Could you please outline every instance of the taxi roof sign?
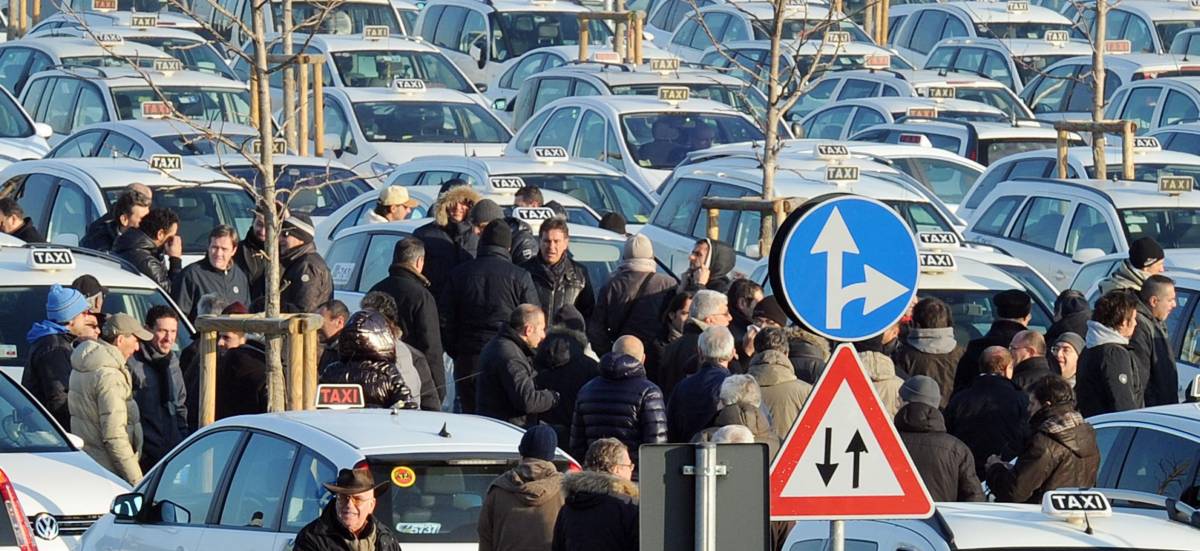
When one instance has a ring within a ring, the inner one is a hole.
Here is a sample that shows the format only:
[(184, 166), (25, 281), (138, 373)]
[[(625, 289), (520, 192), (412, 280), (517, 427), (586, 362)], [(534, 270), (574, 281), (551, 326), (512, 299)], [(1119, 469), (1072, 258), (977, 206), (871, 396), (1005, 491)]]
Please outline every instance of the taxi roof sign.
[(622, 62), (621, 56), (617, 52), (609, 51), (598, 51), (593, 53), (592, 57), (592, 61), (600, 63), (617, 64)]
[(1134, 147), (1135, 151), (1161, 151), (1161, 144), (1155, 137), (1145, 136), (1134, 137)]
[(1044, 35), (1044, 40), (1049, 43), (1056, 45), (1063, 45), (1070, 41), (1070, 35), (1068, 31), (1062, 30), (1047, 30)]
[(930, 86), (925, 88), (925, 96), (934, 99), (954, 99), (956, 96), (956, 88), (951, 86)]
[(113, 33), (99, 33), (95, 35), (98, 43), (104, 46), (112, 46), (124, 44), (124, 37), (117, 33)]
[(426, 90), (426, 82), (420, 79), (415, 79), (395, 78), (392, 82), (392, 87), (393, 89), (408, 93), (423, 92)]
[(858, 166), (848, 165), (831, 165), (826, 167), (825, 175), (827, 182), (832, 182), (840, 184), (857, 182), (859, 180), (860, 170)]
[(512, 210), (513, 217), (523, 221), (532, 222), (542, 222), (555, 218), (555, 211), (547, 207), (517, 207)]
[(867, 69), (885, 69), (890, 67), (891, 63), (891, 58), (890, 54), (871, 54), (864, 57), (863, 67)]
[(1158, 179), (1159, 192), (1170, 195), (1177, 195), (1185, 193), (1190, 193), (1194, 188), (1194, 178), (1191, 176), (1160, 175)]
[(901, 133), (898, 137), (898, 142), (902, 144), (918, 145), (924, 147), (931, 147), (931, 143), (927, 136), (922, 134), (908, 133)]
[(163, 59), (155, 59), (153, 63), (153, 70), (157, 72), (166, 73), (181, 71), (183, 70), (183, 65), (180, 60), (173, 58), (165, 58)]
[(150, 168), (162, 171), (172, 171), (182, 169), (182, 156), (177, 154), (156, 154), (151, 156), (148, 162)]
[(550, 163), (558, 161), (565, 161), (569, 159), (569, 155), (565, 148), (558, 146), (535, 146), (531, 148), (531, 154), (533, 158), (539, 161)]
[(1069, 519), (1083, 519), (1088, 516), (1105, 517), (1111, 516), (1112, 511), (1110, 502), (1102, 492), (1071, 489), (1061, 489), (1047, 492), (1043, 495), (1042, 504), (1043, 513), (1055, 517)]
[(390, 28), (385, 25), (367, 25), (363, 27), (363, 38), (367, 40), (375, 40), (387, 38), (390, 36)]
[(918, 257), (919, 265), (921, 272), (926, 273), (936, 272), (955, 271), (957, 268), (955, 257), (950, 253), (944, 252), (919, 252)]
[(1127, 40), (1106, 40), (1104, 43), (1104, 53), (1108, 54), (1119, 55), (1131, 53), (1131, 41)]
[(355, 384), (319, 384), (317, 388), (315, 408), (320, 409), (329, 409), (340, 410), (360, 408), (365, 407), (365, 401), (361, 385)]
[(494, 176), (489, 178), (489, 183), (492, 189), (497, 190), (518, 190), (527, 186), (521, 177), (517, 176)]
[(1029, 11), (1029, 2), (1025, 0), (1009, 0), (1006, 4), (1007, 11), (1010, 13), (1023, 13)]
[[(280, 138), (277, 138), (272, 141), (272, 153), (278, 155), (283, 155), (287, 153), (287, 144), (285, 140)], [(261, 155), (261, 139), (256, 138), (249, 141), (249, 148), (252, 155)]]
[(918, 243), (923, 247), (929, 248), (950, 247), (956, 247), (960, 245), (960, 241), (958, 236), (955, 232), (936, 231), (932, 232), (917, 232)]
[(934, 119), (938, 117), (938, 109), (933, 107), (913, 107), (907, 109), (906, 113), (908, 118), (921, 118)]
[(683, 86), (663, 86), (658, 88), (657, 93), (659, 100), (675, 105), (681, 102), (688, 101), (690, 97), (690, 88)]
[(130, 26), (137, 28), (145, 28), (156, 27), (158, 23), (158, 16), (155, 14), (132, 14), (130, 21)]
[(846, 145), (825, 143), (816, 145), (816, 152), (818, 157), (825, 160), (846, 159), (850, 157), (850, 153)]
[(666, 73), (677, 71), (680, 66), (680, 60), (677, 58), (652, 58), (650, 61), (650, 69), (655, 72)]
[(839, 45), (851, 42), (852, 37), (848, 31), (830, 31), (825, 33), (824, 37), (824, 41), (829, 44)]
[(142, 119), (159, 119), (171, 116), (172, 112), (172, 107), (168, 102), (160, 101), (148, 101), (141, 104)]
[(116, 11), (118, 8), (118, 4), (117, 0), (92, 0), (92, 11), (103, 12)]
[(31, 269), (43, 271), (72, 270), (76, 267), (74, 256), (72, 251), (68, 249), (54, 248), (33, 248), (29, 250), (28, 265)]

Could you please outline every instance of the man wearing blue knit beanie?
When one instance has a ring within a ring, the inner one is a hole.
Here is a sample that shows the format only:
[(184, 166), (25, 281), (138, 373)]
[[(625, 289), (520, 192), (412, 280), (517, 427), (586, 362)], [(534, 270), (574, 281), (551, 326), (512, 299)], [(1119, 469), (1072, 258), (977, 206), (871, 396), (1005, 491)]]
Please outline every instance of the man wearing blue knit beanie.
[(25, 337), (30, 345), (27, 362), (20, 382), (58, 421), (64, 429), (70, 430), (70, 415), (67, 402), (69, 378), (72, 370), (70, 360), (75, 343), (79, 338), (94, 336), (94, 327), (89, 326), (89, 321), (96, 319), (88, 314), (89, 302), (80, 291), (56, 284), (50, 288), (46, 305), (46, 319), (35, 323)]

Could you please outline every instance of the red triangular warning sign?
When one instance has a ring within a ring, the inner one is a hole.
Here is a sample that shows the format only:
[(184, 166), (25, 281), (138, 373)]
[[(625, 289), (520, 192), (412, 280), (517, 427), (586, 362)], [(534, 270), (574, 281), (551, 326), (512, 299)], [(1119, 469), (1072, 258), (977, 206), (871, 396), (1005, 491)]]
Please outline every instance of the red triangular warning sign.
[(829, 363), (770, 468), (770, 508), (772, 520), (793, 520), (871, 518), (927, 518), (933, 513), (933, 503), (903, 444), (851, 345), (842, 343), (834, 352)]

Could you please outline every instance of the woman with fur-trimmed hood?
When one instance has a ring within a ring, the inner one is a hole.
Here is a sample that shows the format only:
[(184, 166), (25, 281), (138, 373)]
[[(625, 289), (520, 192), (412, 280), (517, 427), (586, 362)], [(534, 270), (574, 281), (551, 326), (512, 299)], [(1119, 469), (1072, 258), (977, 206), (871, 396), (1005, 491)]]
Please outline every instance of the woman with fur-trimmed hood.
[(442, 192), (429, 212), (434, 221), (417, 229), (413, 234), (424, 243), (426, 249), (425, 264), (422, 274), (430, 281), (430, 290), (434, 297), (440, 296), (441, 288), (449, 278), (450, 271), (461, 263), (474, 258), (479, 238), (467, 218), (472, 206), (481, 200), (481, 196), (464, 181), (456, 179), (446, 183)]
[(559, 512), (555, 527), (552, 551), (637, 551), (639, 547), (638, 531), (639, 487), (632, 481), (633, 465), (625, 445), (614, 438), (604, 438), (596, 441), (589, 447), (585, 460), (586, 471), (565, 475), (562, 486), (565, 496), (565, 504)]

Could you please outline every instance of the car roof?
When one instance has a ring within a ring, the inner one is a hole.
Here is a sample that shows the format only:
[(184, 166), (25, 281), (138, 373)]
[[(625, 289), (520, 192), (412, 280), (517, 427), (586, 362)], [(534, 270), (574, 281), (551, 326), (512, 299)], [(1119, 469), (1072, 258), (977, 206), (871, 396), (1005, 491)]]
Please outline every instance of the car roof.
[(132, 182), (139, 182), (151, 187), (183, 187), (203, 185), (211, 187), (234, 188), (243, 189), (229, 182), (229, 178), (216, 171), (187, 163), (183, 164), (181, 168), (167, 174), (155, 169), (151, 169), (146, 161), (127, 158), (94, 158), (39, 159), (14, 163), (5, 168), (2, 174), (23, 174), (34, 173), (49, 169), (69, 172), (89, 179), (96, 183), (102, 190), (122, 188)]
[[(1149, 163), (1159, 163), (1200, 165), (1200, 155), (1191, 154), (1166, 150), (1135, 152), (1134, 159), (1134, 164)], [(1091, 146), (1074, 146), (1067, 149), (1068, 161), (1080, 163), (1084, 166), (1092, 166), (1094, 161), (1093, 150)], [(1004, 158), (1005, 162), (1031, 158), (1050, 158), (1057, 159), (1057, 151), (1053, 149), (1040, 149), (1011, 155)], [(1110, 167), (1115, 165), (1119, 166), (1123, 159), (1123, 151), (1121, 147), (1105, 147), (1105, 155)]]
[(556, 100), (547, 106), (577, 105), (589, 107), (605, 113), (616, 114), (647, 112), (712, 112), (735, 115), (743, 115), (737, 109), (715, 101), (704, 99), (691, 99), (678, 103), (674, 106), (655, 97), (645, 96), (574, 96)]
[(955, 549), (987, 549), (997, 547), (997, 534), (1005, 534), (1004, 546), (1020, 547), (1024, 546), (1048, 549), (1106, 547), (1117, 548), (1135, 547), (1140, 548), (1169, 549), (1165, 545), (1180, 545), (1174, 549), (1189, 549), (1200, 534), (1197, 530), (1183, 523), (1170, 521), (1164, 516), (1152, 516), (1118, 508), (1108, 517), (1095, 515), (1089, 516), (1087, 530), (1043, 513), (1040, 505), (1004, 503), (945, 503), (937, 503), (937, 511), (953, 533)]
[[(1109, 423), (1132, 422), (1142, 422), (1160, 425), (1187, 432), (1200, 439), (1200, 404), (1194, 403), (1181, 403), (1098, 415), (1088, 418), (1088, 422), (1094, 425)], [(1197, 280), (1197, 274), (1191, 273), (1186, 276)]]
[[(753, 1), (744, 2), (740, 1), (735, 3), (720, 3), (700, 8), (701, 14), (715, 11), (743, 14), (743, 18), (749, 18), (757, 20), (771, 20), (775, 18), (775, 2)], [(788, 3), (784, 10), (786, 20), (804, 20), (827, 19), (832, 11), (827, 4), (809, 3), (805, 2), (796, 4)]]
[(109, 88), (141, 88), (150, 86), (142, 72), (151, 77), (155, 86), (168, 87), (214, 88), (248, 90), (250, 85), (209, 73), (190, 70), (184, 70), (167, 73), (162, 73), (146, 70), (140, 71), (130, 68), (112, 68), (70, 67), (68, 68), (39, 72), (31, 78), (40, 78), (44, 75), (63, 75), (87, 79), (94, 82), (101, 82)]
[(617, 171), (608, 165), (593, 160), (577, 159), (547, 163), (536, 160), (532, 156), (514, 155), (495, 157), (468, 157), (449, 155), (416, 156), (408, 162), (395, 167), (395, 173), (404, 172), (410, 163), (428, 162), (445, 163), (461, 166), (467, 165), (489, 175), (526, 174), (533, 172), (556, 174), (598, 174), (612, 176), (623, 176), (622, 172)]
[(1179, 89), (1188, 89), (1200, 93), (1200, 76), (1178, 76), (1168, 78), (1139, 80), (1126, 83), (1124, 87), (1141, 87), (1151, 85), (1162, 85), (1163, 87)]
[[(303, 167), (310, 167), (327, 168), (337, 170), (352, 170), (338, 160), (320, 157), (285, 154), (273, 154), (272, 159), (274, 166)], [(188, 162), (193, 162), (200, 165), (217, 168), (222, 167), (244, 167), (250, 165), (256, 165), (257, 160), (253, 161), (237, 154), (210, 154), (189, 156), (184, 159)]]
[(942, 111), (993, 112), (999, 114), (1005, 114), (1000, 109), (983, 103), (968, 100), (952, 99), (939, 100), (922, 97), (908, 97), (895, 96), (891, 97), (883, 97), (861, 98), (842, 100), (822, 106), (821, 111), (831, 107), (851, 105), (870, 106), (889, 112), (901, 112), (913, 107), (921, 108), (932, 107)]
[[(74, 271), (48, 271), (31, 269), (28, 264), (29, 249), (34, 247), (63, 249), (70, 248), (57, 245), (40, 244), (27, 246), (3, 241), (0, 245), (0, 274), (4, 274), (2, 286), (17, 286), (63, 284), (68, 284), (80, 274), (91, 274), (108, 287), (119, 287), (139, 289), (157, 289), (157, 285), (147, 277), (123, 268), (120, 260), (107, 254), (87, 249), (71, 248), (74, 252), (75, 266)], [(19, 272), (20, 276), (13, 276)]]
[(1012, 188), (1025, 188), (1045, 191), (1055, 186), (1070, 186), (1070, 189), (1088, 192), (1105, 199), (1120, 208), (1170, 208), (1190, 205), (1200, 207), (1200, 190), (1195, 190), (1176, 196), (1160, 193), (1157, 182), (1150, 182), (1076, 179), (1072, 180), (1041, 178), (1000, 181), (989, 195), (999, 195), (1000, 191)]
[(935, 86), (943, 85), (956, 87), (1007, 88), (1003, 83), (981, 76), (969, 73), (953, 72), (942, 72), (932, 69), (851, 69), (826, 72), (821, 75), (820, 79), (837, 78), (858, 78), (887, 83), (905, 82), (914, 87)]
[(1179, 21), (1200, 19), (1200, 10), (1192, 9), (1187, 2), (1152, 0), (1123, 0), (1113, 5), (1111, 9), (1122, 9), (1143, 15), (1154, 21)]
[(684, 68), (665, 74), (650, 71), (647, 66), (631, 67), (624, 65), (590, 62), (583, 63), (571, 63), (537, 73), (535, 77), (567, 76), (582, 77), (590, 77), (605, 83), (608, 87), (617, 86), (655, 84), (671, 85), (680, 84), (713, 83), (728, 86), (746, 87), (750, 85), (738, 78), (714, 70)]
[[(152, 27), (135, 27), (124, 25), (111, 24), (109, 25), (90, 25), (86, 28), (70, 25), (41, 31), (34, 37), (50, 37), (69, 36), (86, 37), (108, 33), (118, 34), (125, 37), (128, 41), (139, 36), (158, 38), (174, 38), (198, 41), (206, 41), (192, 30), (182, 28), (158, 26)], [(93, 42), (91, 38), (87, 39)]]
[(509, 12), (507, 11), (528, 12), (582, 12), (591, 10), (573, 2), (562, 0), (539, 0), (535, 1), (523, 0), (493, 0), (486, 2), (481, 2), (477, 0), (431, 0), (425, 4), (425, 8), (438, 5), (452, 5), (469, 6), (478, 8), (482, 7), (484, 11)]
[[(1171, 54), (1132, 53), (1120, 55), (1105, 55), (1105, 66), (1109, 69), (1131, 72), (1145, 71), (1147, 68), (1156, 69), (1160, 72), (1175, 71), (1185, 67), (1184, 63)], [(1063, 59), (1046, 68), (1043, 72), (1051, 70), (1061, 65), (1074, 64), (1090, 65), (1093, 61), (1090, 54)]]
[[(964, 249), (949, 248), (935, 252), (949, 253), (955, 257), (956, 269), (945, 271), (930, 271), (924, 270), (919, 274), (918, 291), (949, 290), (980, 291), (995, 291), (1013, 289), (1025, 290), (1022, 283), (1000, 269), (990, 264), (971, 257)], [(934, 252), (922, 249), (922, 252)]]
[[(827, 55), (837, 54), (851, 56), (877, 54), (888, 54), (895, 57), (901, 57), (890, 49), (873, 44), (862, 42), (850, 42), (834, 45), (814, 40), (807, 40), (797, 46), (789, 45), (792, 49), (792, 55), (800, 56)], [(772, 43), (768, 40), (744, 40), (742, 41), (732, 41), (723, 43), (721, 50), (726, 52), (741, 50), (770, 50)], [(705, 55), (718, 50), (715, 46), (705, 50)]]
[[(869, 159), (853, 158), (844, 164), (860, 166), (860, 178), (858, 182), (842, 185), (834, 185), (825, 181), (824, 161), (817, 159), (801, 159), (780, 157), (779, 170), (776, 176), (774, 193), (778, 197), (791, 197), (810, 198), (831, 193), (851, 193), (880, 199), (929, 203), (928, 199), (898, 183), (880, 178), (878, 174), (896, 173), (895, 169), (877, 163)], [(762, 189), (762, 169), (756, 159), (739, 156), (702, 161), (678, 167), (673, 174), (672, 179), (691, 178), (718, 181), (758, 192)]]
[(107, 46), (102, 46), (95, 40), (91, 38), (64, 36), (44, 36), (40, 35), (6, 43), (6, 48), (23, 46), (40, 50), (60, 59), (74, 57), (100, 56), (109, 57), (122, 57), (171, 58), (171, 56), (159, 48), (131, 41), (124, 41), (120, 43)]
[(409, 93), (386, 87), (372, 87), (370, 88), (327, 88), (325, 93), (343, 94), (351, 103), (390, 102), (424, 102), (468, 104), (477, 105), (475, 100), (461, 92), (444, 88), (432, 87), (427, 88), (423, 91)]
[[(938, 119), (930, 120), (915, 120), (880, 124), (867, 128), (885, 128), (902, 130), (909, 129), (916, 131), (923, 129), (936, 129), (965, 130), (966, 125), (972, 127), (979, 139), (1034, 138), (1057, 138), (1057, 130), (1047, 124), (1016, 124), (997, 122), (971, 121), (953, 121)], [(1078, 137), (1073, 131), (1071, 134)]]
[[(381, 230), (394, 231), (411, 234), (421, 227), (430, 223), (433, 218), (419, 218), (382, 223), (360, 224), (343, 229), (336, 234), (334, 241), (342, 239), (353, 234), (377, 232)], [(568, 223), (568, 230), (572, 239), (578, 238), (609, 241), (618, 244), (627, 241), (625, 237), (605, 229), (580, 224)], [(561, 202), (562, 197), (571, 197), (564, 194), (543, 190), (548, 202), (553, 200)], [(504, 199), (506, 195), (484, 195), (483, 198), (495, 200), (503, 207), (508, 205), (496, 199)]]
[(943, 4), (925, 4), (924, 8), (941, 8), (967, 15), (973, 22), (992, 23), (1056, 23), (1069, 24), (1072, 22), (1064, 16), (1050, 9), (1035, 5), (1028, 5), (1028, 10), (1023, 12), (1008, 12), (1007, 2), (976, 2), (955, 2)]
[(1200, 133), (1200, 122), (1183, 122), (1156, 128), (1149, 131), (1147, 135), (1153, 135), (1165, 132), (1176, 131), (1181, 131), (1189, 133)]
[(936, 44), (935, 48), (947, 46), (979, 46), (1011, 53), (1016, 56), (1079, 55), (1090, 55), (1091, 46), (1085, 42), (1072, 40), (1065, 43), (1052, 43), (1038, 39), (1002, 39), (978, 37), (974, 38), (955, 38), (943, 40)]
[[(311, 45), (326, 52), (351, 51), (368, 51), (381, 50), (435, 52), (440, 50), (419, 37), (391, 35), (385, 38), (375, 39), (364, 39), (361, 33), (348, 35), (323, 34), (311, 35)], [(309, 35), (303, 35), (293, 40), (301, 42), (307, 39)], [(280, 36), (276, 34), (271, 37), (271, 41), (279, 40)]]
[[(165, 136), (195, 135), (202, 134), (203, 130), (197, 127), (202, 121), (183, 122), (169, 119), (130, 119), (97, 123), (75, 129), (72, 135), (85, 131), (95, 129), (106, 129), (124, 132), (141, 134), (152, 139)], [(223, 135), (258, 135), (257, 129), (247, 125), (232, 123), (215, 122), (210, 130), (219, 132)]]

